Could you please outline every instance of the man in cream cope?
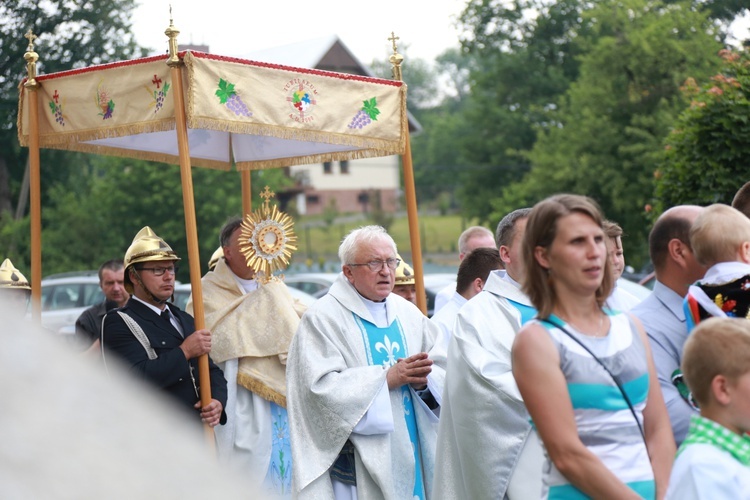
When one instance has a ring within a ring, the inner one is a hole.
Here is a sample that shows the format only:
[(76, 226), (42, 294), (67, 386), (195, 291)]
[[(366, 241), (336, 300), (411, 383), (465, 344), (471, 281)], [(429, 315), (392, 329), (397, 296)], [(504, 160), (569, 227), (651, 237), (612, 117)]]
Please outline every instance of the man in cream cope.
[(396, 244), (381, 226), (365, 226), (348, 233), (339, 249), (342, 272), (327, 294), (316, 302), (303, 316), (289, 351), (287, 378), (287, 395), (293, 459), (293, 496), (302, 499), (429, 499), (432, 487), (439, 388), (433, 383), (445, 359), (432, 359), (428, 354), (438, 333), (437, 327), (412, 304), (391, 292), (394, 285), (394, 273), (398, 263)]
[(531, 428), (529, 417), (511, 371), (511, 349), (515, 336), (522, 324), (537, 314), (518, 284), (524, 273), (521, 252), (526, 222), (531, 209), (519, 209), (505, 216), (498, 225), (495, 241), (506, 269), (490, 272), (482, 291), (461, 307), (453, 327), (453, 339), (448, 348), (448, 361), (437, 448), (434, 497), (438, 499), (497, 499), (523, 500), (541, 497), (543, 454), (536, 434)]
[[(295, 304), (283, 282), (275, 280), (260, 284), (241, 249), (242, 219), (237, 216), (226, 223), (219, 234), (223, 257), (218, 258), (214, 269), (206, 274), (202, 280), (206, 326), (213, 332), (212, 358), (223, 368), (228, 383), (227, 424), (215, 430), (219, 459), (231, 469), (255, 484), (262, 485), (263, 492), (277, 498), (289, 498), (291, 494), (292, 461), (289, 438), (286, 402), (286, 361), (289, 344), (299, 323), (298, 308), (301, 315), (305, 306)], [(192, 313), (192, 298), (185, 309)]]

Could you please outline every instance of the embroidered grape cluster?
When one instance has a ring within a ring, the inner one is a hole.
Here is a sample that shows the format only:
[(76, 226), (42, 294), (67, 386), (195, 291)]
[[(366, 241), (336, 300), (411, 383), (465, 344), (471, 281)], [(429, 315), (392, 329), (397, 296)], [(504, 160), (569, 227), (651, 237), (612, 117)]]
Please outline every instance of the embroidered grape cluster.
[(252, 115), (248, 107), (234, 89), (234, 85), (220, 78), (219, 87), (215, 94), (219, 99), (221, 104), (225, 104), (229, 110), (233, 112), (235, 115), (240, 116), (251, 117)]
[(244, 116), (248, 117), (253, 116), (246, 104), (242, 100), (238, 94), (234, 93), (227, 98), (226, 106), (238, 116)]
[(377, 120), (377, 116), (380, 112), (376, 104), (376, 99), (374, 96), (372, 99), (363, 101), (363, 107), (356, 113), (348, 127), (351, 129), (361, 129), (372, 122)]
[(56, 122), (61, 125), (65, 127), (65, 124), (61, 105), (57, 104), (53, 101), (50, 101), (49, 104), (51, 110), (54, 115)]
[(370, 118), (367, 112), (360, 110), (354, 117), (351, 122), (347, 127), (351, 129), (357, 128), (355, 129), (361, 129), (365, 126), (370, 124), (372, 120)]
[(166, 97), (170, 87), (168, 83), (165, 83), (162, 89), (158, 91), (154, 91), (155, 103), (155, 107), (154, 114), (158, 113), (159, 110), (163, 107), (164, 101)]

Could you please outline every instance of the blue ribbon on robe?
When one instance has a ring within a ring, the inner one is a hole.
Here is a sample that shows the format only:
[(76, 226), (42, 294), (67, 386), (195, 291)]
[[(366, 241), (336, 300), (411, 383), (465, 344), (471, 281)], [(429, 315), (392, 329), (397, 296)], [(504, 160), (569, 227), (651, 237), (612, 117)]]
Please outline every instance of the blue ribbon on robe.
[[(381, 365), (387, 369), (396, 364), (398, 358), (405, 358), (409, 356), (406, 339), (399, 321), (395, 319), (388, 327), (380, 328), (374, 324), (354, 315), (355, 321), (359, 325), (363, 338), (369, 365)], [(401, 391), (404, 408), (404, 416), (414, 454), (415, 464), (415, 482), (413, 494), (415, 498), (423, 500), (425, 496), (424, 485), (415, 410), (410, 390), (408, 385), (403, 385)]]

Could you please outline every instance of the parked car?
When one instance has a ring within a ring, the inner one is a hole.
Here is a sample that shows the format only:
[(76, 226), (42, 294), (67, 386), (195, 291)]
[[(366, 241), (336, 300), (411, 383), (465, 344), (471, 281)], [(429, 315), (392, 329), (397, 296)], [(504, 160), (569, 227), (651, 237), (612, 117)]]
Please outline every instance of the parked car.
[[(287, 275), (284, 280), (290, 288), (294, 287), (310, 294), (315, 298), (319, 298), (326, 294), (331, 286), (340, 273), (298, 273), (300, 274)], [(428, 316), (432, 315), (434, 308), (435, 296), (441, 289), (456, 281), (456, 275), (451, 273), (431, 273), (424, 276), (425, 289), (427, 296), (427, 304)]]
[(654, 271), (652, 271), (639, 281), (639, 284), (650, 290), (653, 290), (654, 286), (656, 280)]
[(41, 295), (42, 309), (41, 318), (43, 327), (56, 333), (67, 334), (73, 334), (75, 322), (85, 309), (104, 300), (104, 296), (99, 285), (98, 271), (75, 272), (56, 274), (45, 277), (41, 283), (42, 291)]
[[(192, 292), (190, 284), (176, 284), (174, 292), (174, 304), (181, 309), (184, 310), (190, 296)], [(314, 303), (317, 299), (309, 294), (297, 289), (290, 287), (288, 287), (291, 296), (299, 301), (308, 307)]]
[(317, 299), (325, 295), (330, 287), (339, 275), (339, 273), (301, 273), (297, 274), (285, 275), (284, 281), (289, 288), (294, 288), (304, 292), (312, 296)]

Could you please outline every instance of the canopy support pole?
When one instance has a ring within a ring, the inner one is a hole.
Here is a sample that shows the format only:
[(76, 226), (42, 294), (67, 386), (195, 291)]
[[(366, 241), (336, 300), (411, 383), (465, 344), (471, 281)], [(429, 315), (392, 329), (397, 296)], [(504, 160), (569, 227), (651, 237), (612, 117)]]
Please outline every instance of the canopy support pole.
[(27, 79), (24, 84), (24, 88), (29, 105), (29, 159), (31, 248), (31, 293), (32, 320), (41, 325), (41, 281), (42, 271), (41, 248), (41, 188), (38, 97), (37, 91), (39, 84), (36, 80), (36, 63), (39, 57), (34, 50), (33, 42), (37, 38), (30, 29), (25, 36), (29, 41), (24, 57), (27, 63)]
[[(414, 270), (417, 306), (425, 315), (427, 314), (426, 291), (425, 292), (422, 254), (419, 227), (415, 185), (409, 135), (408, 118), (405, 133), (405, 149), (402, 159), (406, 205), (412, 257), (412, 265)], [(392, 42), (393, 52), (389, 59), (392, 65), (393, 79), (402, 81), (401, 65), (404, 57), (397, 52), (396, 42), (399, 38), (393, 32), (388, 40)]]
[[(167, 64), (171, 69), (171, 75), (175, 108), (175, 115), (183, 198), (187, 245), (188, 249), (189, 272), (196, 330), (205, 329), (205, 321), (202, 291), (200, 262), (192, 176), (184, 100), (184, 91), (182, 77), (181, 62), (177, 53), (177, 43), (176, 38), (179, 33), (173, 25), (170, 18), (170, 25), (165, 32), (169, 39), (170, 55)], [(198, 359), (201, 408), (212, 403), (208, 354), (203, 354)], [(213, 429), (209, 425), (204, 425), (205, 433), (211, 447), (215, 446)]]
[(252, 212), (252, 204), (251, 181), (251, 170), (244, 170), (240, 172), (241, 177), (242, 199), (242, 203), (243, 219)]

